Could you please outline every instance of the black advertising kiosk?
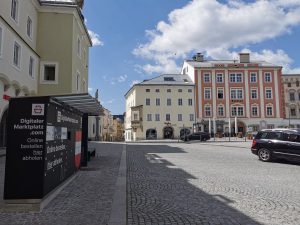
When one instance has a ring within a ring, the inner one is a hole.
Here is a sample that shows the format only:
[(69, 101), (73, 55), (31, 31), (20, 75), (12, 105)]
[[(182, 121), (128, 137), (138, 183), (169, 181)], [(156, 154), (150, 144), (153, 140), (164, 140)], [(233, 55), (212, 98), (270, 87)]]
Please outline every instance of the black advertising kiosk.
[(44, 197), (70, 177), (77, 171), (83, 158), (86, 160), (87, 144), (87, 140), (82, 140), (82, 137), (87, 139), (87, 137), (81, 133), (87, 133), (87, 120), (82, 124), (82, 118), (92, 114), (100, 113), (101, 107), (97, 100), (87, 94), (73, 95), (37, 97), (10, 98), (7, 123), (7, 139), (6, 162), (4, 192), (4, 199), (8, 202), (38, 203), (42, 201)]

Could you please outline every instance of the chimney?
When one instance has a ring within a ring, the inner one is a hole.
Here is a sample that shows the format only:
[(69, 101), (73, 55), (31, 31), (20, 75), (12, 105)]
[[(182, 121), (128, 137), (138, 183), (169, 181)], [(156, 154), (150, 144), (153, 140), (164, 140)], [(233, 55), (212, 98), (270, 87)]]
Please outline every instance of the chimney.
[(193, 58), (193, 60), (199, 62), (203, 62), (204, 61), (204, 57), (201, 53), (197, 53)]
[(240, 58), (240, 63), (250, 63), (250, 53), (241, 53), (239, 54)]

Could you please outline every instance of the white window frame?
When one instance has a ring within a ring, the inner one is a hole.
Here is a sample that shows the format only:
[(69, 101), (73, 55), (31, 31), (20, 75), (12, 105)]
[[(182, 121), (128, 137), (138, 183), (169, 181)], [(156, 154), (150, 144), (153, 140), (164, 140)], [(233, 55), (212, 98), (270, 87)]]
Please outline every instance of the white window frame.
[[(243, 83), (243, 74), (241, 73), (230, 73), (229, 78), (230, 83)], [(238, 81), (238, 78), (240, 78), (240, 81)]]
[[(254, 117), (259, 117), (259, 106), (257, 105), (251, 105), (251, 116)], [(256, 108), (256, 110), (257, 114), (255, 116), (253, 113), (253, 109)]]
[(32, 39), (33, 31), (33, 22), (30, 16), (27, 17), (26, 32), (27, 36), (31, 39)]
[[(220, 117), (224, 117), (224, 105), (218, 105), (218, 116)], [(222, 114), (219, 113), (222, 111)], [(223, 110), (220, 110), (221, 109)]]
[(160, 98), (156, 98), (156, 106), (160, 106)]
[[(252, 73), (254, 72), (250, 73), (250, 83), (257, 83), (257, 73)], [(255, 81), (252, 80), (252, 77), (255, 77)]]
[[(21, 60), (22, 48), (20, 44), (16, 41), (14, 41), (13, 50), (13, 66), (19, 69), (21, 68)], [(16, 53), (15, 49), (16, 45), (18, 48), (17, 55), (18, 59), (17, 57), (17, 62), (15, 62)]]
[[(217, 88), (217, 99), (224, 99), (224, 88)], [(221, 98), (219, 98), (219, 92), (222, 92), (223, 97)]]
[[(40, 83), (43, 84), (58, 84), (59, 65), (57, 62), (43, 61), (40, 64)], [(54, 66), (55, 68), (55, 80), (53, 81), (45, 80), (44, 78), (45, 66)]]
[(183, 101), (182, 98), (179, 98), (178, 101), (178, 105), (181, 106), (183, 105)]
[[(244, 96), (243, 89), (239, 88), (234, 88), (230, 89), (230, 99), (236, 99), (234, 100), (239, 99), (244, 99)], [(241, 93), (241, 97), (240, 95)]]
[(168, 112), (166, 115), (166, 121), (171, 121), (171, 116)]
[(206, 73), (205, 72), (204, 76), (203, 80), (204, 78), (204, 83), (210, 83), (211, 81), (211, 74), (210, 73)]
[(151, 103), (150, 98), (146, 98), (145, 102), (146, 106), (150, 106)]
[(211, 109), (211, 105), (205, 105), (204, 108), (204, 117), (211, 117), (212, 114)]
[(204, 99), (209, 100), (211, 99), (211, 88), (204, 88)]
[(272, 88), (266, 88), (265, 91), (265, 98), (268, 99), (273, 99), (273, 93)]
[(183, 121), (183, 119), (182, 114), (178, 114), (178, 121)]
[(193, 100), (192, 99), (188, 99), (188, 106), (192, 106), (193, 104)]
[[(270, 72), (265, 72), (264, 75), (264, 79), (265, 83), (271, 83), (272, 81), (272, 76)], [(269, 78), (267, 80), (267, 74)]]
[(155, 121), (160, 121), (160, 114), (155, 114)]
[(147, 114), (147, 121), (152, 121), (152, 114)]
[(189, 117), (190, 117), (190, 121), (194, 121), (194, 114), (190, 114)]
[(171, 98), (167, 98), (167, 106), (171, 106), (172, 105), (171, 100)]
[(29, 62), (28, 73), (30, 77), (34, 79), (35, 77), (35, 61), (34, 57), (30, 56), (29, 58)]
[(223, 75), (222, 73), (217, 73), (216, 76), (216, 83), (223, 83), (224, 82)]
[[(11, 3), (11, 9), (10, 16), (14, 22), (15, 21), (17, 24), (19, 20), (19, 0), (12, 0)], [(15, 3), (15, 8), (13, 8), (13, 3)]]
[[(233, 117), (237, 116), (235, 117), (243, 117), (245, 112), (244, 111), (244, 106), (237, 105), (233, 105), (232, 107), (231, 105), (231, 116)], [(243, 113), (240, 113), (241, 112)]]
[[(257, 88), (253, 89), (255, 88), (251, 89), (251, 94), (250, 92), (251, 98), (252, 99), (258, 99), (258, 89)], [(254, 92), (256, 97), (253, 97), (253, 96)]]
[[(273, 105), (269, 104), (267, 105), (266, 106), (266, 117), (273, 117), (274, 114), (273, 109)], [(272, 109), (271, 110), (271, 116), (268, 112), (268, 108)]]

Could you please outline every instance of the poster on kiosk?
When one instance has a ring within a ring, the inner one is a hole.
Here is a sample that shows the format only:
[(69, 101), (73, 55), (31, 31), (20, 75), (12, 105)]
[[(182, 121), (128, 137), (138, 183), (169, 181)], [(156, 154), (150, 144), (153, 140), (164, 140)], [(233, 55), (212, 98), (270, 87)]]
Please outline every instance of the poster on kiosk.
[(54, 101), (49, 97), (26, 97), (22, 98), (13, 98), (10, 100), (7, 130), (8, 137), (7, 142), (6, 165), (4, 191), (4, 200), (21, 199), (42, 199), (51, 191), (76, 172), (80, 165), (81, 147), (81, 114), (77, 111), (69, 107), (61, 105)]

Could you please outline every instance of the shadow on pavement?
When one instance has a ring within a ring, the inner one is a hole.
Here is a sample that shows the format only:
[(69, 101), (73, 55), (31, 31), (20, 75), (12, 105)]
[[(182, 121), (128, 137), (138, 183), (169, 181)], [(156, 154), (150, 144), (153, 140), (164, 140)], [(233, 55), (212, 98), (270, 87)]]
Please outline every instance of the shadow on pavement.
[(225, 224), (232, 225), (239, 224), (256, 225), (261, 224), (240, 212), (229, 205), (234, 201), (222, 195), (211, 195), (194, 186), (189, 180), (198, 179), (182, 169), (177, 167), (168, 161), (162, 158), (157, 154), (166, 153), (185, 153), (182, 149), (165, 145), (152, 145), (127, 145), (127, 178), (128, 220), (128, 224), (219, 224), (223, 225)]

